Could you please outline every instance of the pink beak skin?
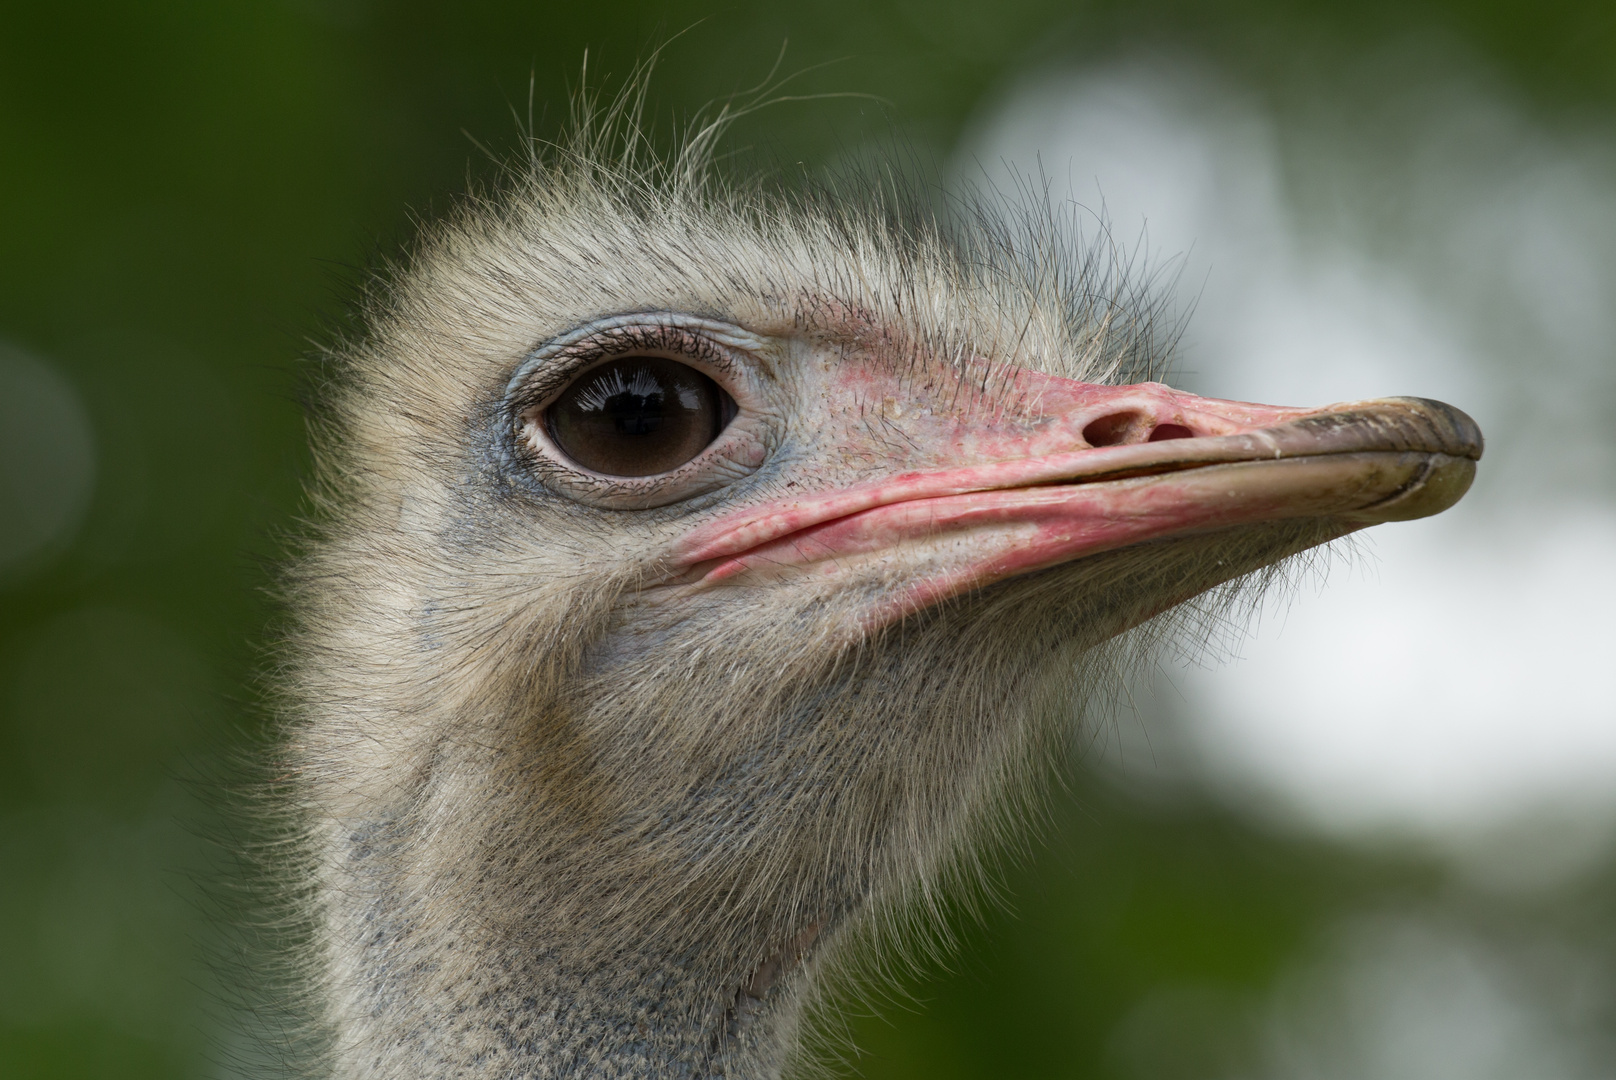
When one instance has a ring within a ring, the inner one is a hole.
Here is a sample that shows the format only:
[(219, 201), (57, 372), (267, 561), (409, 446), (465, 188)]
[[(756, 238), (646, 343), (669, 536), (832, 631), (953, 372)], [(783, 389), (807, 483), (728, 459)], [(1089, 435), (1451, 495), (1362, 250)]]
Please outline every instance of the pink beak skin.
[(1414, 398), (1392, 398), (1302, 409), (1202, 398), (1155, 383), (1105, 387), (1018, 370), (1011, 385), (1022, 401), (1035, 400), (1041, 421), (1034, 430), (1001, 414), (973, 416), (932, 432), (937, 445), (926, 458), (938, 466), (854, 483), (848, 487), (755, 505), (698, 527), (677, 543), (672, 568), (683, 582), (700, 587), (762, 585), (788, 576), (817, 575), (827, 588), (875, 577), (893, 584), (867, 616), (866, 632), (948, 598), (1011, 577), (1143, 542), (1295, 518), (1328, 519), (1339, 536), (1376, 523), (1430, 516), (1451, 506), (1469, 489), (1484, 443), (1472, 419), (1444, 403)]

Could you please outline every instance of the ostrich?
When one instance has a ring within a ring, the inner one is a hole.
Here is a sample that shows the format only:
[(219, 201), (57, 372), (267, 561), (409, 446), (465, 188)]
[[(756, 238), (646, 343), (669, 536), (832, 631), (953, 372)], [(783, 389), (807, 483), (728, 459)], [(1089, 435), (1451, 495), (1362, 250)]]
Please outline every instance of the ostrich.
[(700, 128), (669, 158), (649, 153), (622, 105), (427, 231), (410, 260), (369, 302), (365, 336), (342, 349), (316, 440), (315, 533), (293, 576), (286, 773), (304, 856), (312, 977), (329, 1071), (342, 1078), (772, 1078), (790, 1065), (826, 974), (872, 962), (971, 877), (984, 846), (1018, 823), (1080, 707), (1116, 668), (1115, 643), (1161, 633), (1173, 610), (1201, 612), (1295, 554), (1372, 524), (1436, 514), (1463, 496), (1482, 450), (1479, 430), (1457, 409), (1409, 397), (1300, 409), (1201, 398), (1127, 375), (1160, 370), (1167, 347), (1154, 306), (1035, 198), (1016, 225), (997, 210), (936, 215), (716, 179), (707, 161), (720, 124)]

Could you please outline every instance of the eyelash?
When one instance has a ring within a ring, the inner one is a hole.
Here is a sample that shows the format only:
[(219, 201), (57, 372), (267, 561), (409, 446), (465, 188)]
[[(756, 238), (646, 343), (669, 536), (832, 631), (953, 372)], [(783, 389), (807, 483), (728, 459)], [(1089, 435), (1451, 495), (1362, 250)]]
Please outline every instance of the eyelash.
[(637, 324), (604, 330), (582, 341), (565, 346), (550, 355), (544, 371), (529, 378), (510, 404), (515, 429), (519, 432), (525, 422), (523, 418), (546, 405), (589, 368), (599, 363), (638, 353), (663, 356), (686, 363), (723, 384), (717, 377), (733, 373), (736, 363), (727, 349), (700, 333), (671, 324)]

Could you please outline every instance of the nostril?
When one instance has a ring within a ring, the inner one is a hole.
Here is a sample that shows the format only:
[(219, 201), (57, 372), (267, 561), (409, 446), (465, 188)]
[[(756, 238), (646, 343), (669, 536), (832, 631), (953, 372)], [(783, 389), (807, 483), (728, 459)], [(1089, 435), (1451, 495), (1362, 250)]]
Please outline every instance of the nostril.
[(1160, 424), (1150, 435), (1148, 441), (1154, 442), (1195, 437), (1194, 433), (1186, 427), (1176, 424)]
[(1083, 429), (1083, 437), (1090, 447), (1106, 447), (1140, 441), (1136, 433), (1141, 433), (1147, 421), (1140, 413), (1122, 412), (1104, 416), (1093, 421)]

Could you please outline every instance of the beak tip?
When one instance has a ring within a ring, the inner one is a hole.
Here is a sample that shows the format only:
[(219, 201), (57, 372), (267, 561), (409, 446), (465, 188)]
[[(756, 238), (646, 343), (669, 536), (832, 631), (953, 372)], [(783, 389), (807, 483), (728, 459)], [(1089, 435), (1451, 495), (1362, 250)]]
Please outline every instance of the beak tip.
[(1476, 473), (1476, 461), (1473, 457), (1438, 453), (1430, 455), (1429, 465), (1419, 477), (1388, 498), (1344, 516), (1355, 523), (1366, 525), (1419, 519), (1441, 513), (1456, 504), (1468, 492)]
[(1386, 399), (1405, 404), (1410, 408), (1422, 414), (1426, 425), (1441, 437), (1450, 454), (1478, 462), (1484, 453), (1484, 438), (1478, 423), (1465, 412), (1447, 403), (1434, 399), (1414, 397)]

